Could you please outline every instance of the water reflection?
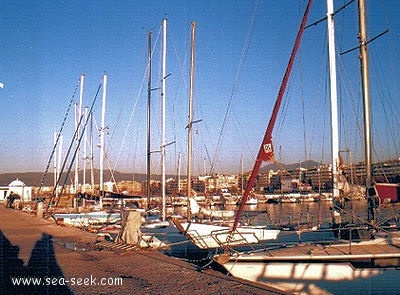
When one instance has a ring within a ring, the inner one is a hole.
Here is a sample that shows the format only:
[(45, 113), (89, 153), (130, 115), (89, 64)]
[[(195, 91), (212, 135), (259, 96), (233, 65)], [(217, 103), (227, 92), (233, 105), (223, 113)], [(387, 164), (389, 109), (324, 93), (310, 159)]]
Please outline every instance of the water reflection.
[[(326, 227), (330, 225), (332, 221), (332, 208), (333, 206), (331, 201), (322, 201), (318, 202), (292, 203), (280, 203), (276, 204), (266, 203), (259, 203), (256, 205), (245, 205), (243, 214), (240, 221), (252, 225), (273, 226), (290, 226), (294, 227), (303, 226), (308, 226), (312, 227), (318, 225), (322, 227)], [(342, 222), (346, 224), (349, 223), (355, 223), (366, 222), (367, 218), (367, 202), (364, 200), (345, 201), (344, 207), (341, 211), (342, 215)], [(380, 208), (376, 213), (377, 220), (388, 219), (388, 220), (397, 218), (398, 207), (389, 204)], [(238, 205), (225, 205), (225, 208), (215, 206), (216, 210), (224, 209), (237, 211)]]
[[(277, 240), (267, 242), (270, 247), (290, 243), (317, 241), (331, 241), (336, 239), (333, 231), (326, 231), (326, 229), (331, 227), (331, 223), (332, 203), (328, 201), (322, 202), (290, 203), (277, 204), (259, 203), (255, 206), (246, 205), (240, 221), (250, 225), (267, 226), (276, 227), (282, 230)], [(164, 253), (171, 256), (187, 259), (199, 265), (208, 263), (217, 250), (202, 251), (188, 241), (185, 236), (174, 227), (167, 235), (168, 242), (177, 243)], [(366, 201), (361, 200), (359, 201), (346, 202), (343, 209), (343, 223), (359, 223), (367, 220), (367, 205)], [(393, 216), (394, 220), (397, 218), (398, 208), (394, 205), (381, 208), (378, 214), (379, 221), (388, 216)], [(234, 205), (226, 205), (225, 208), (216, 206), (213, 208), (216, 210), (224, 209), (237, 211), (238, 206)], [(186, 213), (181, 207), (174, 207), (175, 214), (182, 214), (184, 217)], [(317, 225), (322, 229), (309, 231), (307, 229), (315, 228)]]

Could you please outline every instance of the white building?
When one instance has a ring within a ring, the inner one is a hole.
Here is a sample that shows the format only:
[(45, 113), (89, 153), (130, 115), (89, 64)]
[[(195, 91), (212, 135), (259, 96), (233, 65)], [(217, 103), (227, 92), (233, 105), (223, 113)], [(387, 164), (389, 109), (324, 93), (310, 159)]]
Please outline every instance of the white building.
[[(9, 196), (11, 192), (15, 195), (18, 195), (21, 199), (21, 201), (28, 202), (32, 200), (32, 187), (27, 186), (21, 181), (17, 179), (16, 179), (9, 184), (7, 193), (6, 194), (5, 199)], [(0, 201), (2, 196), (0, 193)]]
[(9, 187), (7, 186), (0, 186), (0, 202), (2, 202), (6, 200), (7, 195)]

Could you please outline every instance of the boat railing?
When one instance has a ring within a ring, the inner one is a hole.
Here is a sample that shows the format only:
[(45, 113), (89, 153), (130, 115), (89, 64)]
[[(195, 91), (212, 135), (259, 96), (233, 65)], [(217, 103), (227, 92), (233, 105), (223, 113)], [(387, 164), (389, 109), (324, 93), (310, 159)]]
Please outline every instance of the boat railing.
[(198, 245), (201, 248), (209, 248), (210, 246), (210, 242), (207, 242), (207, 239), (212, 238), (220, 247), (224, 247), (224, 242), (216, 238), (217, 235), (223, 235), (226, 237), (229, 235), (230, 231), (225, 229), (211, 231), (211, 233), (209, 234), (203, 234), (198, 231), (194, 229), (187, 230), (187, 234), (193, 239), (194, 244)]
[(211, 232), (211, 235), (214, 239), (220, 246), (221, 248), (225, 248), (231, 246), (229, 245), (235, 244), (233, 245), (239, 244), (242, 246), (248, 246), (253, 249), (254, 249), (253, 245), (256, 244), (261, 244), (260, 240), (254, 232), (250, 231), (249, 232), (245, 231), (239, 231), (236, 229), (235, 231), (231, 231), (231, 230), (223, 232), (219, 231)]
[(167, 237), (167, 233), (153, 232), (143, 232), (140, 237), (140, 241), (144, 243), (147, 247), (148, 248), (155, 248), (160, 250), (162, 249), (166, 249), (171, 247), (171, 243), (169, 242)]
[(328, 247), (340, 244), (341, 245), (348, 245), (348, 254), (352, 254), (352, 248), (361, 242), (384, 243), (390, 243), (391, 239), (395, 237), (400, 238), (400, 233), (398, 229), (397, 230), (391, 227), (387, 228), (381, 227), (379, 228), (380, 232), (379, 235), (376, 228), (372, 228), (367, 226), (358, 225), (350, 225), (352, 226), (347, 226), (335, 228), (313, 229), (305, 229), (294, 231), (281, 231), (281, 232), (277, 240), (268, 241), (265, 248), (258, 251), (267, 251), (283, 247), (289, 247), (301, 244), (315, 244), (324, 245)]
[(334, 228), (312, 229), (305, 229), (294, 231), (281, 231), (276, 240), (260, 241), (257, 243), (252, 240), (247, 239), (249, 233), (238, 232), (237, 234), (243, 239), (240, 245), (227, 243), (222, 238), (218, 240), (218, 233), (214, 233), (214, 238), (220, 242), (220, 246), (231, 253), (235, 253), (239, 255), (243, 253), (253, 253), (262, 252), (267, 254), (271, 251), (281, 248), (294, 247), (300, 245), (319, 245), (324, 248), (335, 247), (339, 246), (342, 253), (349, 255), (353, 254), (355, 247), (372, 245), (377, 244), (392, 244), (400, 240), (400, 231), (393, 228), (381, 228), (378, 232), (375, 228), (359, 225), (353, 225)]
[(232, 245), (246, 245), (250, 246), (254, 244), (262, 243), (261, 242), (255, 233), (251, 231), (241, 231), (235, 230), (233, 233), (231, 229), (220, 229), (214, 230), (206, 234), (203, 234), (195, 229), (190, 229), (185, 232), (189, 235), (193, 242), (195, 244), (204, 249), (209, 248), (211, 243), (214, 242), (218, 245), (219, 248), (228, 248)]

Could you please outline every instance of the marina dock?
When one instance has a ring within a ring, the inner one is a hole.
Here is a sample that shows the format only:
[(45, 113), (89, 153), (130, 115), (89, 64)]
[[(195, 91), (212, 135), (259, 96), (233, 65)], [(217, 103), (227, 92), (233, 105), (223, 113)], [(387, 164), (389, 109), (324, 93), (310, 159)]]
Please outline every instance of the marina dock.
[[(73, 227), (57, 226), (53, 220), (40, 218), (20, 211), (5, 208), (0, 205), (0, 294), (285, 294), (271, 287), (256, 284), (231, 277), (212, 269), (206, 269), (199, 271), (196, 266), (178, 259), (167, 256), (154, 250), (130, 248), (126, 251), (109, 249), (96, 247), (96, 234), (84, 231)], [(40, 283), (30, 281), (23, 286), (22, 280), (14, 281), (22, 278), (27, 279), (32, 278), (41, 279)], [(18, 281), (20, 286), (15, 286)]]

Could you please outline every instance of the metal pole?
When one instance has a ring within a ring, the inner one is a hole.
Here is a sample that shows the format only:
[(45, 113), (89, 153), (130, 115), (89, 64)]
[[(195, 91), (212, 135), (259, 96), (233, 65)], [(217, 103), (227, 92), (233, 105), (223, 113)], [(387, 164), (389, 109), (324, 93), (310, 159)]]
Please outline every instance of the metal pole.
[(368, 206), (368, 221), (373, 222), (375, 218), (374, 213), (374, 209), (372, 197), (375, 195), (371, 191), (372, 186), (372, 147), (371, 124), (370, 92), (369, 83), (369, 76), (368, 55), (367, 44), (366, 21), (365, 0), (358, 0), (359, 16), (359, 21), (360, 31), (359, 35), (360, 49), (361, 74), (362, 78), (363, 102), (364, 106), (364, 124), (365, 156), (366, 183)]
[(161, 154), (162, 189), (162, 221), (166, 220), (166, 191), (165, 184), (166, 186), (165, 175), (165, 150), (166, 146), (165, 139), (165, 106), (166, 94), (165, 90), (166, 84), (166, 19), (163, 19), (162, 24), (163, 29), (162, 40), (162, 75), (161, 106), (162, 131)]
[(147, 186), (146, 184), (147, 190), (147, 207), (149, 210), (150, 204), (150, 196), (151, 198), (150, 189), (150, 181), (151, 150), (150, 136), (151, 128), (151, 112), (150, 108), (151, 98), (151, 68), (152, 70), (151, 63), (151, 39), (152, 33), (150, 30), (148, 33), (148, 88), (147, 109)]
[(364, 0), (359, 0), (359, 19), (360, 31), (359, 35), (360, 49), (361, 75), (362, 75), (363, 99), (364, 107), (364, 124), (365, 148), (366, 182), (366, 186), (367, 188), (371, 187), (372, 183), (372, 174), (371, 170), (372, 154), (371, 148), (372, 144), (371, 137), (371, 120), (370, 99), (369, 78), (368, 55), (367, 47), (366, 24), (366, 19), (365, 4)]
[(99, 198), (100, 204), (99, 202), (100, 208), (102, 208), (103, 184), (104, 186), (103, 172), (104, 166), (103, 168), (104, 156), (104, 142), (105, 122), (105, 117), (106, 97), (106, 93), (107, 75), (108, 74), (104, 73), (103, 78), (103, 88), (102, 107), (102, 111), (100, 137), (100, 177), (99, 188), (100, 194)]
[[(189, 100), (189, 105), (188, 128), (188, 148), (187, 179), (187, 197), (190, 198), (192, 189), (191, 183), (192, 155), (192, 150), (193, 136), (192, 132), (193, 118), (193, 94), (194, 76), (195, 54), (195, 47), (196, 23), (192, 21), (191, 26), (191, 52), (190, 67)], [(191, 217), (190, 205), (188, 206), (187, 217), (189, 221)]]
[(336, 65), (335, 35), (334, 22), (334, 13), (333, 0), (327, 0), (327, 17), (329, 54), (330, 76), (330, 88), (331, 110), (331, 137), (332, 147), (332, 165), (333, 189), (333, 198), (339, 198), (338, 180), (339, 152), (339, 143), (338, 120), (337, 90)]

